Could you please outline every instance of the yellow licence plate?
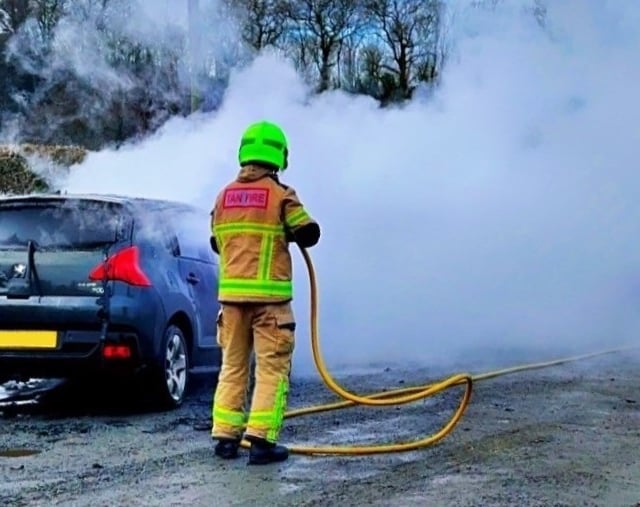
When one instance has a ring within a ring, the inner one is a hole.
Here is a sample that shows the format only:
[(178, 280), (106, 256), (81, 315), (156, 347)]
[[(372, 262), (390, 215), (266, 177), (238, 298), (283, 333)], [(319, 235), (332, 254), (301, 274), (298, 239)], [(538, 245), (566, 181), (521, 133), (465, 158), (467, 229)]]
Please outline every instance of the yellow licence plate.
[(21, 330), (19, 331), (0, 331), (0, 349), (55, 349), (57, 346), (57, 341), (58, 333), (55, 331), (43, 331)]

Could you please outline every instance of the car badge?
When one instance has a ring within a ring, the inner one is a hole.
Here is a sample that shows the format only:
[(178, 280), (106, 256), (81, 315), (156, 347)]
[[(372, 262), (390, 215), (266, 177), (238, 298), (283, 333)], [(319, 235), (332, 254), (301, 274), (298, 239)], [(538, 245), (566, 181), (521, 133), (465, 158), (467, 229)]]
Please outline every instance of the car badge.
[(19, 263), (18, 264), (14, 264), (12, 268), (13, 272), (13, 277), (16, 278), (24, 278), (26, 275), (27, 267), (25, 264)]

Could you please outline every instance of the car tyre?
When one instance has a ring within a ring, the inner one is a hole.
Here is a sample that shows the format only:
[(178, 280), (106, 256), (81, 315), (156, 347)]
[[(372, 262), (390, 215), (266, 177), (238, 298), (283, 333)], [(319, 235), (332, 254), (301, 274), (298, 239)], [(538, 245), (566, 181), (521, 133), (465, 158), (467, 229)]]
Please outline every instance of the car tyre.
[(188, 346), (184, 333), (180, 328), (174, 325), (169, 325), (165, 331), (163, 338), (161, 351), (156, 372), (153, 379), (156, 402), (160, 408), (170, 410), (181, 406), (185, 398), (189, 382), (189, 370), (190, 364)]

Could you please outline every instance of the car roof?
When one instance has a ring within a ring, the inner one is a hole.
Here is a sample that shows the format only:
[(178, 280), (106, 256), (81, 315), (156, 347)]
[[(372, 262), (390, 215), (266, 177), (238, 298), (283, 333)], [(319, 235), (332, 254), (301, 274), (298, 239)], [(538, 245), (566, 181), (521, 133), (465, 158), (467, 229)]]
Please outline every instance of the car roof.
[(182, 202), (163, 199), (148, 198), (127, 196), (115, 194), (108, 194), (86, 193), (81, 194), (59, 193), (35, 193), (33, 194), (28, 194), (4, 196), (0, 196), (0, 204), (4, 203), (37, 201), (66, 200), (84, 200), (110, 203), (139, 208), (143, 208), (150, 211), (173, 210), (191, 211), (203, 213), (205, 210), (196, 206)]

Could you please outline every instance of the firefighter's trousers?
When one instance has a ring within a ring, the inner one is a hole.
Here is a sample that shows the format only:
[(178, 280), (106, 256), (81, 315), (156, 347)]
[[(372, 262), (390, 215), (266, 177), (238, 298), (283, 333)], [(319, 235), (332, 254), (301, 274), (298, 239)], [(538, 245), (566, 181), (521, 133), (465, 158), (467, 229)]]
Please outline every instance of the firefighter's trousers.
[[(213, 404), (213, 420), (212, 437), (217, 438), (240, 438), (243, 434), (265, 439), (271, 443), (278, 440), (287, 404), (291, 363), (294, 346), (295, 321), (290, 303), (276, 304), (222, 304), (218, 319), (218, 342), (222, 350), (222, 364)], [(247, 400), (250, 370), (250, 357), (253, 349), (255, 356), (255, 386), (248, 414), (245, 409)]]

